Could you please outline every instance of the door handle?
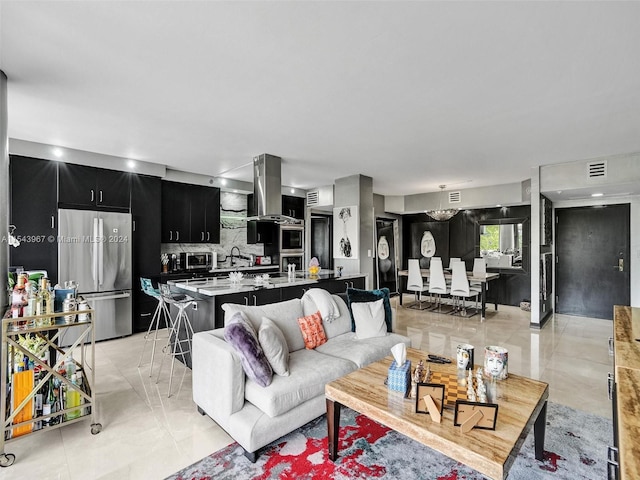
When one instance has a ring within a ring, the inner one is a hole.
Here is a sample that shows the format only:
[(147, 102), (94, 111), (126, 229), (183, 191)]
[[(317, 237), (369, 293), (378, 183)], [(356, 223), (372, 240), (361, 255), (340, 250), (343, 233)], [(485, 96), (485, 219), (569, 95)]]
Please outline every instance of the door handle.
[(618, 265), (616, 266), (613, 267), (616, 268), (621, 272), (624, 271), (624, 260), (623, 258), (619, 258), (618, 261)]
[(608, 342), (609, 346), (608, 351), (609, 355), (612, 356), (614, 355), (614, 339), (613, 337), (609, 337), (609, 341)]
[(612, 373), (608, 373), (607, 380), (608, 400), (613, 400), (614, 379), (614, 375)]

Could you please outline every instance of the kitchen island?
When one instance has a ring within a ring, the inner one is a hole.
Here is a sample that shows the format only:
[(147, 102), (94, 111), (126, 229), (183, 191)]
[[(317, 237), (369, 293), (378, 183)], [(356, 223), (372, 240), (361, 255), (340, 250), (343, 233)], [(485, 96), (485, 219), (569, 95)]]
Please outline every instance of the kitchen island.
[[(232, 303), (248, 305), (261, 305), (299, 298), (310, 288), (322, 288), (332, 293), (344, 293), (348, 287), (364, 289), (366, 276), (362, 274), (345, 274), (338, 276), (334, 271), (322, 271), (316, 275), (311, 275), (305, 272), (297, 272), (294, 278), (289, 278), (287, 273), (280, 273), (270, 274), (266, 283), (258, 279), (259, 275), (246, 276), (237, 284), (232, 283), (229, 277), (213, 277), (184, 280), (171, 280), (167, 282), (173, 291), (191, 296), (196, 300), (194, 308), (187, 310), (194, 332), (204, 331), (224, 327), (224, 312), (221, 306), (226, 303)], [(174, 319), (177, 313), (177, 309), (171, 306), (171, 314)], [(186, 365), (191, 366), (190, 355)]]

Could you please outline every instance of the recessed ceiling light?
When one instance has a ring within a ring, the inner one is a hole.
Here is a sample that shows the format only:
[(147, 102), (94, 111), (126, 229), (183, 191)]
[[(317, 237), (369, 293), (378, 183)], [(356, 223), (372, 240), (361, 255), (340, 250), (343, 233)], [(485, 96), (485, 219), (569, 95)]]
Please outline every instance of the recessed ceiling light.
[(239, 190), (235, 189), (234, 188), (233, 193), (238, 193), (238, 191)]
[(604, 195), (603, 193), (594, 193), (590, 196), (595, 197), (600, 197)]
[(502, 205), (501, 204), (497, 204), (496, 207), (502, 207)]
[(63, 151), (59, 148), (54, 148), (52, 152), (55, 157), (60, 158), (63, 156)]
[(224, 178), (223, 177), (220, 181), (221, 185), (225, 186), (227, 184), (227, 180)]
[(129, 168), (134, 169), (136, 165), (136, 162), (132, 160), (128, 160), (127, 164)]

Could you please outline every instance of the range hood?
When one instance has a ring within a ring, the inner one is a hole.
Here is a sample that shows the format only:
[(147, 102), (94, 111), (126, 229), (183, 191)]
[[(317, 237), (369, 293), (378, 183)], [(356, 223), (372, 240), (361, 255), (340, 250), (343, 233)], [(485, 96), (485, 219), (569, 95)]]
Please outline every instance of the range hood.
[(280, 157), (275, 156), (268, 154), (263, 154), (253, 158), (253, 178), (254, 182), (253, 209), (255, 216), (247, 217), (247, 221), (257, 220), (262, 221), (269, 221), (281, 224), (298, 224), (303, 223), (299, 220), (282, 214), (281, 173), (281, 167), (282, 161)]

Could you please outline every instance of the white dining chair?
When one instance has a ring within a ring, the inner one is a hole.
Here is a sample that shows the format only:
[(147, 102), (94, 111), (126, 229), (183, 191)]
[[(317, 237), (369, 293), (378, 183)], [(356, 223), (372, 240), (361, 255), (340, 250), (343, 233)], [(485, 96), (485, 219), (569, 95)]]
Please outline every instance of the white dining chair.
[(421, 310), (423, 310), (431, 305), (428, 301), (423, 308), (422, 292), (428, 292), (428, 286), (425, 286), (420, 269), (419, 260), (417, 259), (408, 259), (408, 277), (406, 289), (415, 293), (416, 301), (408, 306), (408, 308), (415, 308)]
[(455, 298), (461, 299), (461, 307), (454, 310), (452, 313), (467, 317), (467, 313), (465, 299), (471, 297), (476, 297), (476, 307), (474, 312), (471, 316), (475, 315), (478, 310), (478, 297), (480, 292), (476, 289), (471, 289), (469, 283), (464, 262), (455, 262), (452, 266), (452, 281), (450, 293)]
[(437, 299), (434, 306), (440, 313), (442, 305), (442, 295), (446, 295), (448, 293), (448, 289), (443, 270), (442, 259), (439, 257), (432, 257), (430, 262), (429, 273), (429, 285), (428, 292), (433, 295), (435, 295)]
[[(484, 258), (474, 258), (473, 271), (473, 276), (484, 277), (486, 274), (486, 262)], [(478, 281), (470, 281), (470, 288), (477, 290), (481, 292), (482, 284)], [(488, 282), (486, 286), (488, 290)]]

